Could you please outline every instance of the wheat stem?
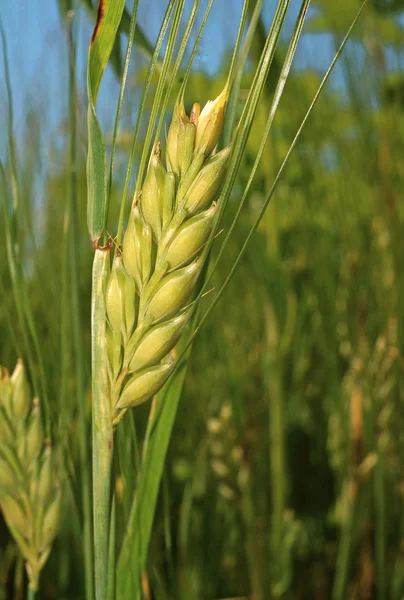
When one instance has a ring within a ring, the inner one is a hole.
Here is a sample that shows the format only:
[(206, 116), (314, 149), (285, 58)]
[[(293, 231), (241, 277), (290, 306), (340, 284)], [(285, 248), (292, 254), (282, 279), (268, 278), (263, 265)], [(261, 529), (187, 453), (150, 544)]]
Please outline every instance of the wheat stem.
[(79, 425), (79, 440), (81, 484), (83, 515), (83, 546), (86, 600), (94, 600), (93, 568), (92, 527), (91, 488), (91, 470), (88, 447), (88, 430), (85, 409), (84, 358), (82, 344), (82, 331), (80, 297), (78, 286), (80, 258), (79, 254), (77, 196), (77, 160), (76, 142), (77, 134), (76, 111), (76, 49), (73, 31), (73, 26), (71, 22), (68, 31), (69, 53), (69, 95), (69, 170), (68, 203), (69, 220), (68, 245), (67, 251), (69, 255), (71, 276), (70, 281), (71, 288), (70, 292), (72, 307), (72, 328), (75, 357), (75, 367), (77, 386), (77, 398)]
[(35, 600), (36, 592), (36, 591), (30, 584), (27, 589), (27, 600)]
[(109, 529), (111, 505), (111, 478), (113, 447), (113, 437), (106, 357), (106, 324), (105, 289), (109, 271), (109, 253), (96, 249), (93, 266), (91, 327), (92, 331), (92, 386), (93, 408), (93, 486), (95, 577), (96, 596), (97, 600), (107, 600), (108, 580)]

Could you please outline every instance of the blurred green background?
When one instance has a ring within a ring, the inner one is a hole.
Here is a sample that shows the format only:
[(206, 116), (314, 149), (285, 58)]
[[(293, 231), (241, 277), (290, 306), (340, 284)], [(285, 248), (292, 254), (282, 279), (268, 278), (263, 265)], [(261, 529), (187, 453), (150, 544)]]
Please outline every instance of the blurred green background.
[[(404, 228), (404, 1), (372, 0), (367, 7), (305, 129), (281, 179), (265, 217), (228, 289), (195, 341), (164, 474), (149, 560), (148, 579), (155, 598), (185, 600), (239, 597), (247, 598), (399, 600), (404, 599)], [(70, 485), (66, 498), (66, 519), (42, 578), (41, 593), (44, 598), (83, 598), (80, 516), (75, 501), (78, 461), (77, 390), (72, 318), (70, 257), (73, 244), (80, 262), (79, 277), (86, 411), (90, 419), (90, 301), (92, 249), (86, 231), (86, 108), (85, 79), (86, 49), (91, 29), (91, 2), (76, 5), (72, 15), (68, 2), (29, 3), (35, 17), (30, 30), (23, 0), (12, 7), (0, 7), (8, 48), (14, 111), (13, 141), (18, 167), (15, 173), (7, 156), (7, 128), (10, 116), (3, 69), (0, 81), (1, 150), (10, 187), (17, 180), (21, 196), (18, 228), (19, 250), (39, 345), (55, 429), (68, 457)], [(313, 0), (293, 69), (247, 203), (213, 279), (212, 288), (220, 287), (259, 211), (324, 72), (359, 6), (354, 0)], [(187, 106), (216, 97), (224, 85), (241, 3), (227, 0), (212, 12), (186, 93)], [(1, 211), (0, 314), (0, 363), (12, 369), (18, 356), (25, 357), (32, 338), (23, 331), (13, 298)], [(147, 43), (137, 45), (124, 106), (117, 157), (116, 198), (110, 209), (117, 216), (119, 195), (147, 59)], [(247, 182), (261, 138), (283, 52), (281, 47), (269, 78), (223, 226), (226, 231)], [(22, 570), (3, 522), (0, 526), (0, 598), (22, 598)], [(112, 136), (122, 49), (118, 48), (102, 89), (100, 110), (107, 140)], [(69, 130), (72, 117), (78, 122), (76, 212), (70, 214)], [(75, 112), (68, 114), (68, 82), (69, 30), (73, 18), (77, 38)], [(149, 12), (142, 1), (139, 24), (152, 46), (165, 3), (160, 1)], [(275, 2), (267, 2), (252, 49), (251, 64), (258, 60)], [(149, 406), (134, 411), (141, 432)], [(69, 232), (72, 217), (78, 226), (73, 239)], [(248, 68), (239, 99), (249, 81)], [(34, 368), (41, 368), (34, 352)]]

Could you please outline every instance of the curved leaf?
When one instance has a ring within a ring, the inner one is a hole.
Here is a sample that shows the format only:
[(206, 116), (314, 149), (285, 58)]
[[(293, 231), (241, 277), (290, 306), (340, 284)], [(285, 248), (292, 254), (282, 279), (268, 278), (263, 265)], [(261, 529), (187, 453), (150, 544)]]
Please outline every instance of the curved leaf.
[(99, 88), (102, 77), (112, 51), (124, 8), (124, 0), (99, 0), (97, 21), (93, 32), (89, 49), (88, 60), (87, 85), (89, 105), (88, 110), (88, 141), (87, 174), (88, 201), (87, 208), (87, 219), (89, 234), (93, 244), (97, 245), (104, 229), (107, 198), (107, 161), (105, 145), (102, 131), (97, 118), (95, 106)]

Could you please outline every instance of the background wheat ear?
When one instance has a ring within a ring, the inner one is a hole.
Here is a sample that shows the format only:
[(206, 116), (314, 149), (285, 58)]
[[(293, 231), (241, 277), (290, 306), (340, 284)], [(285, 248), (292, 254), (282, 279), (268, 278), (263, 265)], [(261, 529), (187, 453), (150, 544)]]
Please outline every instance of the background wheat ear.
[(39, 398), (32, 399), (28, 382), (23, 364), (20, 360), (11, 376), (0, 366), (0, 506), (7, 524), (26, 563), (26, 568), (32, 593), (37, 590), (40, 573), (48, 557), (54, 537), (58, 532), (61, 512), (62, 494), (57, 451), (44, 436)]

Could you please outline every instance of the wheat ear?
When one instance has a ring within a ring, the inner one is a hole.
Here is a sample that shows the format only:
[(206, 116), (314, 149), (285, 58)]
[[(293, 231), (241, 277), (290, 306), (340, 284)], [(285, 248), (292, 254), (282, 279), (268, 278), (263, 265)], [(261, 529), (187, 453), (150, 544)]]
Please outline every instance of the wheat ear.
[(214, 152), (222, 130), (227, 96), (227, 88), (213, 101), (208, 103), (201, 112), (198, 104), (193, 105), (189, 118), (186, 114), (181, 93), (177, 102), (167, 136), (167, 146), (164, 165), (160, 143), (154, 148), (140, 195), (134, 200), (123, 242), (122, 252), (115, 256), (106, 292), (106, 304), (108, 321), (107, 342), (112, 418), (115, 425), (120, 420), (126, 410), (147, 400), (160, 390), (176, 366), (172, 351), (179, 340), (193, 311), (192, 298), (203, 264), (203, 249), (212, 233), (217, 206), (230, 152), (230, 147)]
[(46, 561), (59, 525), (61, 497), (60, 485), (56, 474), (56, 459), (55, 452), (44, 437), (39, 401), (36, 397), (32, 400), (23, 362), (19, 360), (13, 373), (10, 378), (7, 370), (0, 367), (0, 506), (7, 524), (26, 562), (26, 567), (30, 586), (33, 590), (37, 589), (39, 574)]

